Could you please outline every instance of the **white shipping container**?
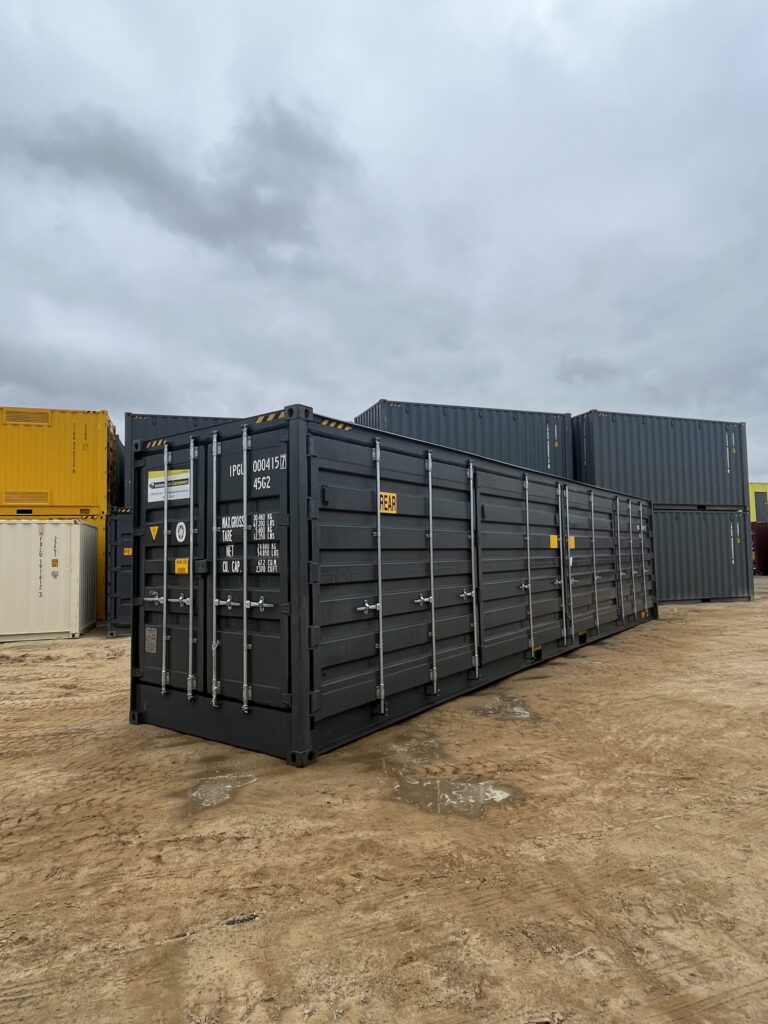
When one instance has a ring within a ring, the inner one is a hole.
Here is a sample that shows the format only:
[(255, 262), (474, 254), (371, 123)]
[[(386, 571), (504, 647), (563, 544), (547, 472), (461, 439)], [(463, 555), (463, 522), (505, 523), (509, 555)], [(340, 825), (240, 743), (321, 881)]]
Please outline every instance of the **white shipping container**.
[(77, 637), (94, 626), (96, 618), (97, 542), (98, 531), (94, 525), (76, 519), (66, 520), (15, 519), (0, 521), (0, 641)]

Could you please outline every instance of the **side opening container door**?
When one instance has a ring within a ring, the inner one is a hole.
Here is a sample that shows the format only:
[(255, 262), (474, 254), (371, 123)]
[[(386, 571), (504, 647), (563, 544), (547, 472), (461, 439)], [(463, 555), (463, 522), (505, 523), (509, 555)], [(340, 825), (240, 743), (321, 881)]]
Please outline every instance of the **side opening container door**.
[(137, 511), (135, 523), (142, 532), (134, 545), (139, 554), (140, 606), (134, 613), (139, 615), (139, 663), (142, 681), (158, 684), (163, 692), (182, 690), (192, 699), (203, 691), (204, 623), (204, 575), (198, 571), (203, 550), (205, 521), (204, 513), (205, 467), (199, 458), (197, 442), (192, 438), (188, 444), (172, 448), (167, 444), (143, 455), (143, 467), (136, 477), (142, 493), (134, 495)]
[(460, 691), (477, 672), (471, 521), (471, 496), (474, 483), (467, 464), (444, 463), (427, 448), (398, 450), (390, 439), (363, 444), (330, 432), (311, 436), (310, 491), (313, 496), (311, 563), (312, 668), (316, 694), (315, 720), (319, 723), (356, 708), (363, 715), (396, 713), (399, 707), (426, 705), (449, 682)]
[(590, 492), (575, 485), (564, 484), (561, 489), (563, 511), (562, 524), (562, 540), (567, 588), (567, 614), (571, 641), (585, 640), (588, 635), (594, 635), (599, 629), (599, 615), (596, 588), (596, 537), (594, 499)]
[(210, 567), (206, 590), (208, 641), (207, 659), (211, 701), (215, 705), (224, 700), (238, 702), (245, 713), (260, 707), (285, 708), (290, 704), (289, 685), (288, 460), (288, 429), (253, 431), (244, 426), (239, 436), (223, 438), (215, 430), (207, 450), (209, 484), (208, 488), (207, 555)]
[(568, 634), (567, 594), (560, 517), (561, 486), (557, 481), (520, 471), (514, 474), (497, 473), (484, 469), (477, 477), (479, 570), (481, 617), (481, 657), (483, 665), (512, 655), (526, 655), (536, 660), (546, 644), (566, 642)]
[(614, 627), (622, 622), (621, 615), (616, 532), (616, 499), (600, 491), (592, 490), (590, 494), (590, 503), (594, 513), (594, 574), (593, 583), (595, 595), (597, 627), (600, 631)]

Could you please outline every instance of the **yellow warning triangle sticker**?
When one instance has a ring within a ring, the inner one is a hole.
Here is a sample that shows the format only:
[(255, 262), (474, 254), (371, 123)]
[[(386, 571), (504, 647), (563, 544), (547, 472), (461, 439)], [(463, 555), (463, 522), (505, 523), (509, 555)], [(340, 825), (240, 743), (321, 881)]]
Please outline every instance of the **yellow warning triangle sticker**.
[(151, 535), (153, 541), (156, 540), (159, 529), (159, 525), (149, 525), (149, 531)]

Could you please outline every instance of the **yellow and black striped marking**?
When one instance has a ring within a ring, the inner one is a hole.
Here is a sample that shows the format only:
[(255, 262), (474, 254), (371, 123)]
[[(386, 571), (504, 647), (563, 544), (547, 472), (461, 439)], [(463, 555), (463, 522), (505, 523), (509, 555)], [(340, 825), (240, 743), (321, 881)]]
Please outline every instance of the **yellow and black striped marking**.
[(285, 410), (277, 411), (260, 415), (255, 418), (255, 423), (260, 424), (267, 422), (272, 422), (276, 420), (281, 420), (285, 418)]
[(155, 439), (146, 442), (145, 448), (155, 448), (163, 446), (166, 442), (167, 439), (163, 438)]
[(353, 429), (351, 425), (340, 421), (326, 419), (322, 419), (321, 424), (325, 426), (338, 429), (344, 431), (350, 431)]

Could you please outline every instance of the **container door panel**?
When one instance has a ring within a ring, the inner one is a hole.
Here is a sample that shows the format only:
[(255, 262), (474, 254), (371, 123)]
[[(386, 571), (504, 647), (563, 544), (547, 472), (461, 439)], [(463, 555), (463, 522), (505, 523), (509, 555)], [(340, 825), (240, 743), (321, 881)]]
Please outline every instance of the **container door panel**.
[(313, 650), (313, 673), (319, 696), (316, 718), (322, 718), (368, 702), (376, 712), (389, 698), (410, 689), (437, 694), (442, 676), (473, 671), (472, 580), (469, 480), (466, 469), (440, 464), (425, 445), (423, 456), (390, 452), (385, 445), (354, 447), (330, 437), (314, 437), (316, 459), (312, 459), (310, 491), (315, 496), (316, 524), (312, 531), (313, 588), (312, 621), (317, 627), (317, 640)]
[(207, 591), (208, 630), (210, 638), (208, 662), (212, 699), (239, 701), (244, 712), (259, 706), (286, 707), (289, 701), (288, 465), (287, 430), (249, 434), (245, 428), (240, 437), (214, 441), (209, 447), (208, 526), (208, 548), (211, 568)]
[(193, 446), (166, 453), (162, 449), (144, 457), (144, 470), (140, 477), (142, 493), (134, 496), (138, 509), (137, 524), (143, 533), (134, 550), (140, 552), (138, 571), (142, 586), (139, 614), (139, 656), (142, 661), (142, 678), (165, 689), (184, 690), (191, 696), (202, 693), (204, 673), (202, 667), (204, 628), (204, 577), (195, 570), (203, 551), (205, 522), (204, 517), (205, 469), (196, 456), (197, 448)]

